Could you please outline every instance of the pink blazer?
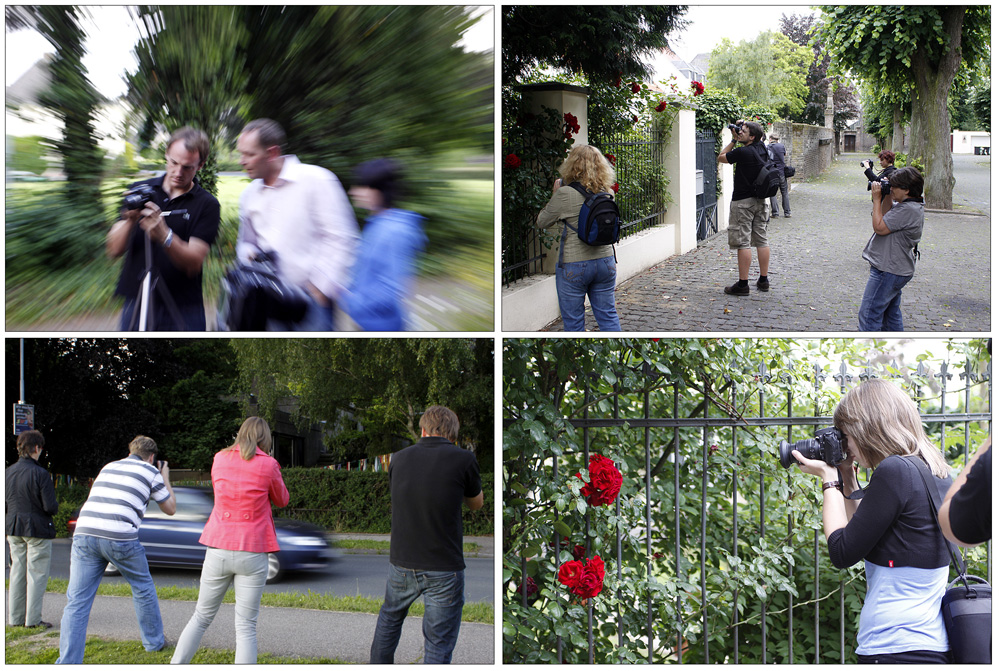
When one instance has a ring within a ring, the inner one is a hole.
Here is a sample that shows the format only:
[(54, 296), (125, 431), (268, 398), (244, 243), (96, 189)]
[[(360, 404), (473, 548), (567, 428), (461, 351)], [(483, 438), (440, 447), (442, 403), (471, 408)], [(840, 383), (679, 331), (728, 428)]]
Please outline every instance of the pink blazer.
[(222, 450), (215, 455), (211, 472), (215, 498), (214, 507), (200, 539), (201, 544), (214, 548), (255, 552), (274, 552), (279, 549), (270, 504), (283, 508), (289, 501), (289, 494), (283, 481), (278, 462), (259, 449), (251, 460), (245, 461), (237, 450)]

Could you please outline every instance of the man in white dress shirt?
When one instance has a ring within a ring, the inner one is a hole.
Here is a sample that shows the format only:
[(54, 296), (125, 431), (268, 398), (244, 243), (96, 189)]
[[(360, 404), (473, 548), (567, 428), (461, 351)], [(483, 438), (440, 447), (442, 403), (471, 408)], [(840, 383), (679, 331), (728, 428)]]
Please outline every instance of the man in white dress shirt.
[(242, 167), (253, 181), (240, 197), (240, 224), (236, 252), (240, 260), (249, 260), (262, 252), (271, 254), (283, 279), (306, 290), (312, 301), (302, 321), (290, 325), (272, 320), (268, 321), (268, 330), (326, 331), (333, 329), (333, 313), (337, 298), (345, 290), (359, 237), (358, 226), (346, 193), (335, 175), (325, 168), (300, 163), (296, 156), (283, 154), (286, 137), (280, 125), (270, 119), (256, 119), (244, 128), (237, 142)]

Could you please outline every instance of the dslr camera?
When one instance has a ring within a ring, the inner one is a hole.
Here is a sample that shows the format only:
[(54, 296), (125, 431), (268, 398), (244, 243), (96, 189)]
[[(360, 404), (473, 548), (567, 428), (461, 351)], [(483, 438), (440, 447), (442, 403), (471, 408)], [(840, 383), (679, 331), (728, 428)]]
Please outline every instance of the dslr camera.
[(155, 192), (152, 186), (148, 184), (139, 184), (130, 191), (124, 198), (124, 206), (126, 210), (138, 210), (143, 208), (147, 202), (154, 200)]
[(844, 436), (835, 426), (817, 431), (815, 437), (791, 443), (782, 440), (779, 445), (779, 458), (781, 466), (786, 469), (797, 462), (791, 451), (797, 450), (807, 459), (819, 459), (832, 466), (836, 466), (845, 460), (847, 456), (844, 447)]
[(735, 123), (728, 125), (728, 129), (733, 133), (733, 135), (741, 132), (745, 122), (740, 121)]
[[(881, 186), (881, 191), (883, 199), (886, 195), (890, 195), (890, 189), (891, 187), (889, 179), (885, 177), (876, 180)], [(874, 181), (869, 181), (867, 186), (867, 190), (870, 191), (872, 190), (872, 185), (876, 182)]]

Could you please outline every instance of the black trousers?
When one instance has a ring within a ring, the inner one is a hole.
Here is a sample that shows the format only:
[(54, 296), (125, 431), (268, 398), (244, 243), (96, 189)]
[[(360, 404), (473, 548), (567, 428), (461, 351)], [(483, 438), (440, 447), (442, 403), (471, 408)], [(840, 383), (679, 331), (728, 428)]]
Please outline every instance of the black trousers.
[(945, 664), (950, 663), (950, 653), (932, 651), (918, 650), (916, 651), (908, 651), (897, 653), (870, 655), (858, 655), (858, 662), (866, 664)]

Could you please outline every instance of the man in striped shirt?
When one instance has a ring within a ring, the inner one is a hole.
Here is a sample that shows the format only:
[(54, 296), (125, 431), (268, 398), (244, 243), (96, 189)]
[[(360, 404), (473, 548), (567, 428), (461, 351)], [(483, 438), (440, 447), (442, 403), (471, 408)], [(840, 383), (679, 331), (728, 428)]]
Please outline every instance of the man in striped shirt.
[(129, 445), (129, 457), (106, 465), (95, 480), (87, 500), (81, 509), (74, 534), (67, 599), (60, 630), (60, 656), (55, 663), (83, 663), (85, 640), (90, 611), (105, 568), (110, 561), (130, 584), (144, 648), (148, 651), (158, 651), (166, 645), (155, 586), (150, 575), (144, 550), (138, 540), (138, 530), (149, 500), (155, 501), (163, 512), (172, 516), (176, 510), (176, 502), (170, 482), (167, 462), (156, 462), (157, 447), (153, 439), (138, 435)]

